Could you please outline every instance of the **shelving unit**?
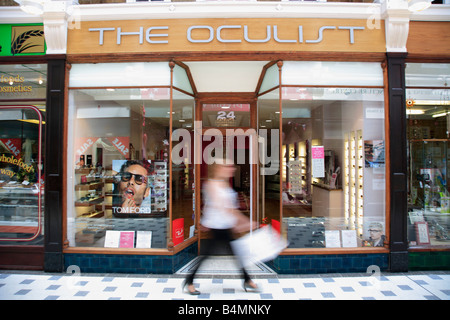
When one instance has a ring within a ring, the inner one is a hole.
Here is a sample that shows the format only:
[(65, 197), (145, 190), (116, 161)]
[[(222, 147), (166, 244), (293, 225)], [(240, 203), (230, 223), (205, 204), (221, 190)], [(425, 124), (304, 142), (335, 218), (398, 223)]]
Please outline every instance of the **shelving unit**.
[(344, 139), (344, 160), (343, 179), (344, 201), (344, 219), (345, 225), (349, 226), (350, 222), (350, 147), (349, 134), (345, 134)]
[(356, 202), (356, 224), (358, 233), (360, 236), (363, 232), (363, 226), (364, 204), (363, 184), (364, 170), (364, 143), (363, 139), (362, 130), (358, 130), (356, 133), (356, 142), (357, 146), (356, 155), (356, 173), (355, 188), (357, 193)]
[(104, 201), (106, 196), (104, 188), (105, 184), (105, 179), (100, 176), (95, 174), (95, 169), (85, 168), (75, 169), (76, 184), (74, 188), (75, 190), (75, 202), (74, 204), (77, 217), (90, 218), (99, 218), (105, 216), (105, 212)]
[(361, 129), (356, 131), (352, 131), (345, 135), (344, 148), (344, 174), (343, 178), (345, 221), (347, 228), (353, 230), (357, 230), (358, 234), (362, 234), (364, 210), (363, 178), (364, 174), (364, 143)]
[(157, 212), (159, 213), (167, 211), (167, 179), (168, 175), (167, 168), (167, 162), (158, 161), (154, 163), (154, 169), (155, 175), (153, 175), (152, 193), (152, 197), (151, 197), (154, 202), (151, 203), (152, 208), (151, 209), (152, 212)]

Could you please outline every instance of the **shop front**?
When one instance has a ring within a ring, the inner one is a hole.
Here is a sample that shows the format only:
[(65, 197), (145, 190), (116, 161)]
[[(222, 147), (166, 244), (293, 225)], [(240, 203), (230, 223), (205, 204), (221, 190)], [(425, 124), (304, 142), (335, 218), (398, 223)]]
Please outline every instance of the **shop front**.
[[(66, 6), (59, 2), (46, 6), (43, 16), (28, 16), (11, 7), (2, 10), (2, 32), (0, 58), (0, 267), (42, 269), (50, 271), (149, 273), (174, 273), (202, 253), (210, 234), (202, 226), (202, 185), (208, 178), (211, 164), (223, 157), (233, 159), (236, 172), (230, 183), (238, 194), (238, 208), (260, 227), (268, 225), (288, 241), (287, 249), (267, 265), (278, 273), (372, 272), (448, 268), (448, 84), (449, 68), (448, 9), (436, 8), (412, 14), (404, 1), (354, 4), (331, 3), (313, 4), (291, 2), (243, 4), (238, 12), (227, 3), (145, 3)], [(229, 248), (223, 247), (216, 254), (230, 254)], [(16, 21), (29, 22), (30, 30)], [(43, 39), (43, 45), (28, 41)]]
[[(238, 193), (240, 210), (260, 226), (269, 225), (288, 241), (288, 247), (268, 265), (279, 273), (364, 272), (369, 269), (388, 270), (398, 257), (390, 245), (392, 229), (397, 229), (395, 216), (404, 214), (391, 199), (391, 175), (389, 151), (393, 143), (390, 137), (400, 129), (390, 115), (389, 69), (395, 59), (386, 53), (385, 28), (368, 28), (366, 20), (348, 19), (185, 19), (82, 21), (80, 28), (68, 30), (67, 121), (64, 137), (67, 147), (64, 161), (66, 169), (65, 204), (63, 219), (64, 269), (74, 265), (87, 272), (173, 273), (200, 254), (209, 236), (201, 225), (202, 183), (207, 179), (209, 166), (219, 157), (234, 159), (236, 174), (229, 182)], [(229, 254), (227, 247), (217, 254)]]
[[(427, 29), (437, 36), (422, 44), (423, 22), (416, 21), (411, 23), (411, 30), (408, 41), (408, 45), (410, 49), (405, 70), (407, 105), (407, 124), (408, 186), (408, 219), (407, 223), (409, 247), (409, 269), (414, 270), (428, 270), (443, 269), (448, 270), (450, 265), (450, 216), (448, 179), (449, 175), (449, 121), (450, 91), (448, 87), (448, 81), (450, 77), (450, 60), (448, 42), (445, 33), (438, 32), (449, 26), (448, 22), (430, 23)], [(426, 52), (430, 45), (434, 48), (432, 52)]]
[[(52, 179), (47, 177), (58, 169), (57, 165), (51, 170), (47, 170), (49, 164), (55, 164), (54, 154), (49, 152), (48, 145), (53, 145), (52, 151), (58, 151), (58, 142), (50, 134), (54, 131), (46, 125), (50, 118), (54, 121), (59, 121), (54, 115), (62, 110), (63, 104), (53, 98), (63, 96), (63, 90), (59, 90), (53, 81), (49, 86), (49, 79), (59, 79), (58, 66), (64, 66), (65, 62), (60, 60), (60, 56), (49, 57), (46, 53), (46, 47), (42, 23), (19, 24), (1, 24), (0, 81), (0, 268), (13, 269), (26, 269), (43, 270), (46, 266), (46, 258), (50, 258), (54, 251), (50, 239), (54, 236), (52, 224), (55, 216), (62, 209), (57, 207), (58, 203), (48, 203), (48, 199), (57, 199), (47, 192), (56, 190)], [(52, 96), (47, 95), (49, 88), (53, 90)], [(53, 216), (49, 213), (53, 209)]]

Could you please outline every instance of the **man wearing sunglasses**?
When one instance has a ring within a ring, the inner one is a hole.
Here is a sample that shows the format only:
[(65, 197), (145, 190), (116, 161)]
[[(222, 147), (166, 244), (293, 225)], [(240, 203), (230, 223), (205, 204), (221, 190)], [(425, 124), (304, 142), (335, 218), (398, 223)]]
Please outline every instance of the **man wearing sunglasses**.
[(115, 213), (126, 214), (132, 214), (150, 213), (150, 208), (141, 208), (144, 199), (150, 195), (150, 189), (147, 182), (148, 180), (148, 170), (141, 161), (131, 160), (124, 163), (121, 168), (119, 173), (116, 177), (117, 185), (117, 191), (115, 194), (119, 196), (120, 202), (119, 204), (115, 203), (116, 208), (112, 211)]

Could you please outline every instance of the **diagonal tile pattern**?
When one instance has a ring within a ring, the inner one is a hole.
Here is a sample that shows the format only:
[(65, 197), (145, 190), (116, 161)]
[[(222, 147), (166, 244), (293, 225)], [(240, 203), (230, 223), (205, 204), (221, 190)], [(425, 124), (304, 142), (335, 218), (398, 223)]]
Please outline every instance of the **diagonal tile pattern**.
[(195, 280), (195, 287), (203, 293), (198, 296), (190, 296), (182, 290), (183, 275), (164, 276), (156, 275), (138, 275), (134, 276), (122, 274), (105, 275), (93, 274), (80, 275), (76, 276), (67, 274), (53, 275), (40, 272), (23, 272), (3, 271), (0, 275), (0, 300), (7, 300), (146, 300), (305, 300), (450, 300), (450, 272), (411, 273), (403, 274), (384, 274), (378, 278), (362, 274), (326, 274), (310, 276), (281, 276), (261, 277), (254, 279), (262, 289), (260, 293), (248, 293), (243, 290), (241, 280), (237, 278), (220, 278), (220, 276), (204, 276)]

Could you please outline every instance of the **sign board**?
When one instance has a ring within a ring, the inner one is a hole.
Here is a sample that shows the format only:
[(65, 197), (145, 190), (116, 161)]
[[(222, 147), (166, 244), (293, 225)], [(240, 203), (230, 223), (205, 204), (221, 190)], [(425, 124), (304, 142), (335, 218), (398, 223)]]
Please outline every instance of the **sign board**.
[(323, 51), (346, 52), (385, 52), (385, 45), (384, 24), (378, 29), (367, 27), (367, 20), (361, 19), (312, 19), (280, 18), (264, 19), (252, 18), (248, 19), (235, 18), (231, 19), (168, 19), (146, 20), (98, 21), (84, 21), (80, 23), (80, 28), (68, 29), (68, 54), (117, 53), (181, 52), (230, 51)]
[(0, 24), (0, 56), (15, 56), (38, 55), (44, 55), (46, 52), (46, 47), (44, 35), (44, 29), (43, 24)]

